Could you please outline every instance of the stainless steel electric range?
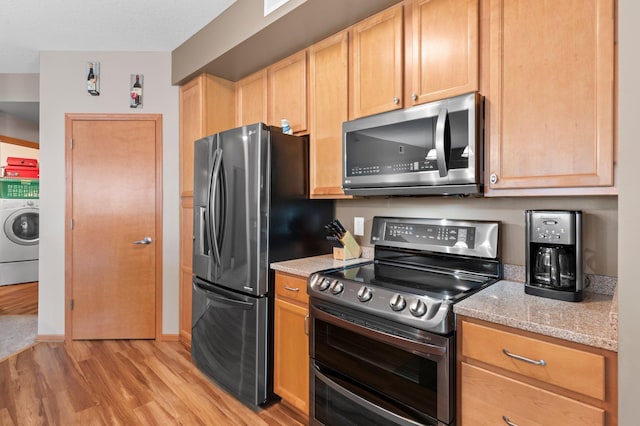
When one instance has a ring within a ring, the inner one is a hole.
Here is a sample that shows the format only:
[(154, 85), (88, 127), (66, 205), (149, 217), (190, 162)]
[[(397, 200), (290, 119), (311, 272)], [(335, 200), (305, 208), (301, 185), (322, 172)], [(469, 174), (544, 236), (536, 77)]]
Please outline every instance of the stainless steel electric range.
[(308, 279), (310, 301), (310, 359), (311, 425), (455, 425), (455, 331), (454, 304), (500, 279), (502, 270), (498, 255), (499, 223), (441, 219), (374, 217), (370, 241), (376, 246), (374, 260), (364, 264), (314, 273)]

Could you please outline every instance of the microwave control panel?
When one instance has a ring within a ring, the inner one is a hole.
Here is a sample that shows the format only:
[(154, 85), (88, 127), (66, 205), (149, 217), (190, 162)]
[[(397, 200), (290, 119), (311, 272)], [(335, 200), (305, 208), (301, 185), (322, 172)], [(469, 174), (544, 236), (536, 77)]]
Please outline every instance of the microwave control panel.
[(399, 174), (423, 171), (437, 170), (437, 160), (426, 160), (422, 161), (417, 161), (382, 165), (355, 166), (350, 169), (350, 176), (362, 176), (388, 174)]

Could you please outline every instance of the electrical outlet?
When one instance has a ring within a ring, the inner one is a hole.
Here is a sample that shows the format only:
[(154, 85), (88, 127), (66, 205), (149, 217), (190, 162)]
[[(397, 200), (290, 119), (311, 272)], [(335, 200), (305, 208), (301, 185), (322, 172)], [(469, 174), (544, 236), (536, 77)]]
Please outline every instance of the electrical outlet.
[(357, 236), (364, 236), (364, 218), (362, 217), (354, 217), (354, 235)]

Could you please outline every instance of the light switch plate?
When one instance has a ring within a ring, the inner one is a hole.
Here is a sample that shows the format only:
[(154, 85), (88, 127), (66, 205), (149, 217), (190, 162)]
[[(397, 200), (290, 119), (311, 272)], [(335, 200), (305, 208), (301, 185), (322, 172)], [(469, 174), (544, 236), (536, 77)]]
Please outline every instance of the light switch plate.
[(354, 235), (357, 236), (364, 236), (364, 218), (362, 217), (354, 217)]

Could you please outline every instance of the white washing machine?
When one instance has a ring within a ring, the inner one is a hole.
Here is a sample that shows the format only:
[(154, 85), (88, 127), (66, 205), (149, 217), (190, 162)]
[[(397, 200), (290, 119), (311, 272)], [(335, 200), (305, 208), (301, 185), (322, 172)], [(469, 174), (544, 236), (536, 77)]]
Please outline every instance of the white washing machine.
[(5, 285), (37, 281), (38, 277), (39, 242), (39, 199), (0, 199), (0, 285)]

